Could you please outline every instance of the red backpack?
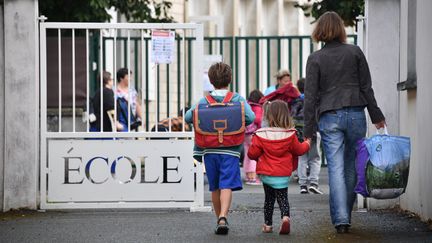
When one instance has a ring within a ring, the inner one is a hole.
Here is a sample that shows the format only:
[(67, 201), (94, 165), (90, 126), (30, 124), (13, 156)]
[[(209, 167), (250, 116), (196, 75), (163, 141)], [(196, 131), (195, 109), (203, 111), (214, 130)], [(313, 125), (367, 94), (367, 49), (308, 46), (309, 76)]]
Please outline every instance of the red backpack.
[(245, 119), (244, 102), (230, 102), (234, 94), (232, 92), (228, 92), (222, 102), (218, 102), (210, 95), (206, 95), (207, 104), (198, 104), (194, 112), (194, 118), (195, 142), (198, 147), (205, 148), (209, 148), (228, 147), (241, 145), (243, 143), (245, 134)]

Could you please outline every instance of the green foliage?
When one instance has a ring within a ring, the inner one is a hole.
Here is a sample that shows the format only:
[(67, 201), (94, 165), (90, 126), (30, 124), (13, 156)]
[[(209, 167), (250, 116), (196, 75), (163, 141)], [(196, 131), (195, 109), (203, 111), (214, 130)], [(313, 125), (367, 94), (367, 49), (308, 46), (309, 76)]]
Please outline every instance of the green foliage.
[(364, 15), (364, 0), (324, 0), (315, 2), (312, 4), (310, 4), (311, 0), (308, 0), (308, 3), (304, 4), (297, 3), (295, 6), (300, 8), (304, 11), (304, 15), (307, 17), (311, 16), (315, 19), (312, 23), (316, 21), (321, 15), (328, 11), (333, 11), (339, 14), (344, 21), (345, 26), (354, 26), (356, 23), (356, 17), (360, 15)]
[(166, 23), (173, 22), (173, 17), (168, 14), (168, 12), (172, 5), (172, 3), (168, 1), (144, 0), (41, 0), (39, 4), (40, 15), (45, 15), (50, 22), (105, 22), (110, 20), (111, 16), (107, 13), (107, 9), (113, 6), (120, 14), (124, 14), (128, 22), (149, 22)]

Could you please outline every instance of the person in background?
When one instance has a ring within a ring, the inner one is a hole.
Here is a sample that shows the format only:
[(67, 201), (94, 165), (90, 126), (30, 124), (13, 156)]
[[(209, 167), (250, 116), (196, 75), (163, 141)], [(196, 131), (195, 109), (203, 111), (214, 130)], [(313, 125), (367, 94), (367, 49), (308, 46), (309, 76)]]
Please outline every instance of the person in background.
[(291, 172), (297, 168), (298, 157), (309, 150), (310, 139), (300, 143), (296, 135), (296, 131), (292, 120), (289, 113), (288, 104), (279, 100), (274, 101), (268, 101), (264, 104), (265, 116), (269, 126), (264, 128), (258, 129), (252, 139), (252, 143), (247, 155), (252, 159), (257, 160), (257, 167), (256, 172), (260, 177), (263, 184), (265, 194), (264, 213), (265, 222), (261, 230), (265, 233), (271, 233), (273, 230), (272, 222), (275, 200), (277, 200), (280, 208), (282, 221), (279, 232), (281, 234), (290, 234), (290, 211), (288, 199), (288, 188)]
[[(319, 151), (320, 143), (320, 138), (318, 132), (311, 140), (310, 149), (307, 153), (299, 157), (299, 164), (297, 172), (299, 178), (300, 190), (300, 194), (306, 194), (310, 192), (317, 194), (323, 194), (319, 187), (319, 175), (321, 168), (321, 159)], [(304, 90), (305, 80), (306, 79), (302, 78), (297, 81), (297, 86), (301, 94), (297, 101), (292, 105), (291, 110), (291, 114), (294, 120), (294, 122), (299, 134), (301, 134), (301, 139), (303, 139), (304, 117)]]
[[(190, 131), (192, 130), (189, 124), (183, 122), (183, 109), (182, 109), (178, 112), (178, 116), (164, 119), (158, 122), (157, 127), (157, 131), (162, 132), (169, 132), (170, 130), (170, 125), (171, 127), (171, 131), (174, 132), (182, 132), (183, 130), (183, 125), (185, 126), (184, 129), (185, 132)], [(155, 126), (153, 127), (152, 127), (151, 131), (156, 131), (156, 126)], [(184, 110), (189, 110), (189, 107), (185, 107)]]
[[(112, 119), (109, 115), (107, 111), (114, 110), (114, 93), (112, 89), (113, 85), (113, 80), (111, 75), (112, 74), (106, 71), (103, 71), (102, 78), (103, 88), (102, 86), (103, 107), (101, 104), (101, 89), (97, 90), (91, 100), (92, 105), (93, 109), (93, 113), (95, 120), (90, 123), (90, 131), (97, 131), (112, 132), (113, 125), (111, 119)], [(96, 82), (100, 83), (101, 78), (99, 73)], [(121, 124), (117, 123), (118, 129), (122, 128)], [(102, 107), (103, 123), (101, 117), (101, 107)], [(102, 128), (100, 127), (102, 122)]]
[(262, 185), (258, 177), (256, 177), (256, 161), (251, 159), (247, 156), (247, 152), (249, 147), (251, 143), (253, 133), (261, 127), (262, 118), (263, 112), (262, 105), (258, 102), (264, 95), (258, 90), (254, 90), (250, 93), (247, 101), (251, 107), (255, 115), (255, 119), (254, 122), (246, 127), (246, 132), (244, 144), (244, 154), (245, 154), (243, 163), (243, 167), (245, 175), (246, 184), (251, 185)]
[[(290, 77), (289, 72), (285, 70), (280, 70), (276, 75), (277, 80), (278, 78), (278, 85), (279, 83), (278, 89), (261, 98), (259, 102), (260, 104), (264, 104), (265, 102), (270, 101), (281, 100), (287, 103), (289, 109), (291, 108), (291, 104), (300, 96), (300, 92), (298, 90), (293, 84), (291, 81)], [(266, 127), (267, 126), (267, 122), (264, 117), (263, 121), (262, 122), (262, 127)]]
[(317, 42), (325, 42), (324, 47), (310, 55), (307, 60), (305, 90), (304, 113), (305, 122), (304, 133), (305, 138), (311, 139), (319, 128), (328, 167), (330, 194), (330, 212), (332, 223), (336, 229), (337, 233), (347, 233), (351, 224), (351, 215), (356, 196), (354, 190), (357, 178), (355, 165), (356, 147), (356, 142), (366, 136), (366, 118), (364, 110), (366, 106), (372, 121), (377, 129), (385, 127), (385, 118), (377, 104), (372, 87), (372, 83), (367, 61), (362, 51), (358, 46), (346, 44), (346, 34), (343, 21), (336, 12), (326, 12), (319, 18), (311, 37)]
[[(116, 95), (118, 108), (117, 111), (118, 115), (118, 119), (124, 129), (119, 130), (126, 133), (129, 129), (128, 123), (130, 118), (130, 125), (131, 130), (137, 130), (141, 123), (142, 115), (141, 110), (141, 106), (138, 95), (137, 91), (132, 87), (130, 87), (130, 75), (133, 73), (126, 68), (120, 68), (117, 72), (117, 76), (116, 74), (118, 84), (117, 85)], [(130, 102), (130, 113), (128, 108), (129, 104)]]
[(268, 87), (264, 92), (264, 96), (266, 96), (271, 93), (282, 87), (287, 84), (291, 82), (290, 72), (287, 70), (280, 70), (276, 73), (275, 77), (277, 81), (278, 82), (274, 85)]

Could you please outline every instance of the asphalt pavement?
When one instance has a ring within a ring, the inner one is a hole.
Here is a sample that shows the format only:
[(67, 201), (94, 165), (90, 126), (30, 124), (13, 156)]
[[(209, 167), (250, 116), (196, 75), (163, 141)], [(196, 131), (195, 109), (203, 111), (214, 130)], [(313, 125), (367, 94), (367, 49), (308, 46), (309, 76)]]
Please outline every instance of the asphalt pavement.
[[(214, 230), (216, 219), (213, 212), (203, 213), (192, 213), (184, 209), (159, 209), (73, 210), (40, 212), (34, 211), (17, 211), (0, 214), (0, 242), (287, 242), (432, 242), (432, 227), (421, 221), (414, 215), (396, 209), (375, 211), (357, 210), (353, 212), (352, 227), (349, 234), (337, 234), (330, 222), (328, 199), (328, 192), (326, 168), (323, 168), (321, 175), (321, 186), (325, 195), (307, 194), (299, 194), (299, 189), (297, 183), (291, 183), (289, 189), (289, 200), (291, 207), (291, 233), (287, 235), (279, 235), (277, 231), (280, 214), (276, 206), (274, 217), (274, 233), (265, 234), (260, 231), (263, 223), (263, 206), (264, 196), (262, 187), (245, 185), (244, 190), (234, 193), (232, 207), (228, 218), (230, 225), (229, 235), (215, 235)], [(206, 191), (205, 198), (206, 205), (211, 205), (210, 194)]]

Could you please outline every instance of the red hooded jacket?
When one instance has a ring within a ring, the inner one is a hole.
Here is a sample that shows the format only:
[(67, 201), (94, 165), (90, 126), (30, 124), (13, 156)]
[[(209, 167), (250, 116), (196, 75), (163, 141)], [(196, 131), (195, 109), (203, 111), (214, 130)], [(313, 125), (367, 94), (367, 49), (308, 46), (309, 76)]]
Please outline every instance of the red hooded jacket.
[(298, 157), (304, 154), (309, 150), (310, 146), (308, 142), (304, 142), (300, 143), (296, 135), (296, 130), (292, 129), (286, 129), (280, 128), (268, 127), (266, 128), (262, 128), (256, 131), (252, 139), (252, 143), (247, 154), (249, 158), (257, 161), (256, 172), (258, 174), (272, 176), (291, 176), (292, 171), (296, 170), (298, 165)]
[(287, 84), (271, 93), (266, 96), (262, 97), (258, 103), (263, 104), (267, 101), (280, 100), (287, 102), (289, 104), (289, 108), (291, 108), (290, 105), (293, 100), (297, 99), (301, 95), (298, 89), (297, 89), (291, 82)]

